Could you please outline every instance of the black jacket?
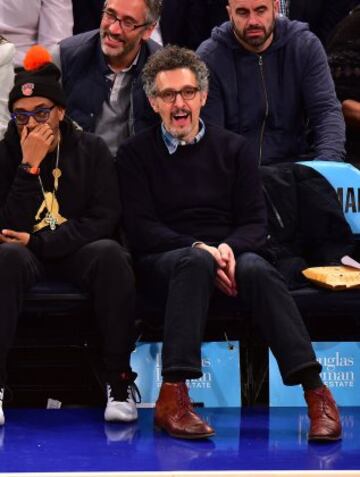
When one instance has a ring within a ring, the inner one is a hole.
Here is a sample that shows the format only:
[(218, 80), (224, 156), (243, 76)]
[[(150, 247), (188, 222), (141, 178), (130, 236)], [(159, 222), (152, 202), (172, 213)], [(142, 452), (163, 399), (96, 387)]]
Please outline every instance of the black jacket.
[[(0, 227), (31, 233), (29, 247), (39, 258), (50, 259), (60, 258), (74, 252), (87, 243), (103, 238), (113, 237), (120, 219), (120, 200), (113, 160), (104, 142), (94, 135), (75, 130), (70, 122), (65, 121), (61, 126), (62, 137), (60, 145), (60, 156), (59, 167), (62, 172), (56, 197), (59, 204), (59, 212), (68, 220), (52, 231), (47, 227), (33, 233), (33, 226), (38, 222), (35, 217), (43, 201), (43, 197), (38, 176), (30, 174), (18, 167), (22, 159), (19, 137), (15, 126), (11, 122), (4, 139), (0, 143)], [(45, 191), (53, 191), (54, 180), (52, 173), (55, 163), (56, 152), (49, 154), (41, 164), (41, 177)]]
[(335, 190), (321, 174), (309, 167), (299, 164), (287, 163), (275, 166), (261, 166), (261, 171), (268, 211), (268, 229), (269, 233), (267, 243), (263, 250), (264, 256), (272, 262), (284, 276), (290, 289), (305, 286), (307, 283), (300, 271), (310, 266), (322, 266), (338, 264), (342, 256), (353, 253), (354, 247), (354, 240), (350, 227), (345, 218)]

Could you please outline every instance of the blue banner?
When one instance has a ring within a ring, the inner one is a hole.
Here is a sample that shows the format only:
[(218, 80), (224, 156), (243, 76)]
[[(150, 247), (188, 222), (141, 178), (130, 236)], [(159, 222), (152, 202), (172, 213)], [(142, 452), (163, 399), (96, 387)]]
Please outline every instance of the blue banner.
[[(322, 379), (332, 392), (336, 401), (339, 406), (360, 406), (360, 343), (356, 342), (315, 342), (313, 345), (319, 363), (321, 363), (323, 368), (321, 374)], [(285, 386), (282, 381), (276, 361), (271, 352), (269, 352), (269, 377), (270, 385), (269, 394), (270, 406), (306, 406), (303, 396), (302, 386)]]
[[(200, 379), (187, 381), (190, 396), (193, 402), (209, 407), (241, 407), (240, 378), (240, 366), (239, 343), (217, 342), (210, 342), (202, 344), (202, 365), (203, 375)], [(151, 408), (155, 404), (162, 381), (161, 372), (161, 355), (162, 343), (146, 343), (139, 342), (131, 357), (131, 365), (134, 371), (138, 373), (136, 383), (139, 388), (142, 398), (142, 406)]]

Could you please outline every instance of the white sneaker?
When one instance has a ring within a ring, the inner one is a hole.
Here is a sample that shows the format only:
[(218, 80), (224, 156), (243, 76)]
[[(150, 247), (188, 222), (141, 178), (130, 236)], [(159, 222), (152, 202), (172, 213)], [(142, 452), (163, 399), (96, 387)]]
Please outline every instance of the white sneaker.
[(112, 387), (108, 384), (106, 385), (107, 391), (107, 404), (105, 409), (104, 416), (105, 421), (110, 422), (131, 422), (137, 420), (138, 416), (137, 408), (136, 408), (134, 384), (128, 385), (127, 390), (127, 396), (126, 400), (122, 401), (116, 401), (112, 394)]
[(4, 388), (0, 388), (0, 426), (4, 425), (5, 421), (5, 419), (3, 411), (3, 404), (4, 392)]

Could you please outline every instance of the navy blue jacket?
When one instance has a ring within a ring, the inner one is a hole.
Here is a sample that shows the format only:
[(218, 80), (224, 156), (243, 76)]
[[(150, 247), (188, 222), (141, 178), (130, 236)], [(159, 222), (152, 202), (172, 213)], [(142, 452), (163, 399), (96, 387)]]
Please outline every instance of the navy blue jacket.
[(211, 37), (199, 46), (198, 53), (208, 65), (211, 73), (209, 98), (201, 114), (205, 120), (222, 126), (248, 138), (254, 155), (262, 165), (292, 160), (310, 151), (306, 134), (309, 125), (313, 138), (314, 158), (339, 161), (344, 157), (345, 126), (340, 106), (336, 96), (332, 79), (323, 47), (315, 35), (310, 32), (305, 24), (279, 17), (276, 22), (274, 40), (268, 49), (260, 55), (248, 51), (242, 47), (235, 37), (230, 22), (226, 22), (220, 27), (214, 29)]
[[(60, 44), (60, 54), (63, 86), (65, 90), (67, 99), (67, 114), (85, 130), (91, 132), (95, 130), (96, 120), (102, 109), (103, 102), (109, 97), (112, 84), (106, 77), (111, 72), (107, 65), (101, 49), (99, 30), (93, 30), (63, 40)], [(133, 77), (131, 92), (131, 102), (129, 122), (131, 134), (135, 134), (144, 129), (159, 122), (158, 115), (153, 112), (142, 88), (141, 71), (149, 56), (160, 47), (156, 42), (151, 40), (143, 43), (137, 65), (132, 69)]]

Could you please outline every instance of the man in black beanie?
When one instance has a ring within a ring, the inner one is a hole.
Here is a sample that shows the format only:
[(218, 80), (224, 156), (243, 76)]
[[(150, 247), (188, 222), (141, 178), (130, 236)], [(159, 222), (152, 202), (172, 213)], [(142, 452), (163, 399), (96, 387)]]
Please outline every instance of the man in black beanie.
[(0, 404), (0, 426), (5, 422), (2, 406), (6, 376), (6, 358), (15, 336), (17, 321), (25, 292), (39, 280), (53, 278), (66, 280), (89, 292), (93, 300), (96, 322), (101, 335), (107, 390), (106, 421), (134, 421), (137, 417), (134, 395), (134, 379), (136, 375), (130, 368), (129, 359), (133, 344), (134, 279), (127, 251), (114, 239), (120, 220), (120, 202), (113, 160), (104, 142), (96, 136), (78, 131), (65, 117), (65, 95), (58, 81), (60, 73), (46, 50), (37, 46), (30, 50), (24, 62), (25, 67), (16, 74), (14, 86), (9, 96), (9, 108), (12, 118), (0, 147)]

